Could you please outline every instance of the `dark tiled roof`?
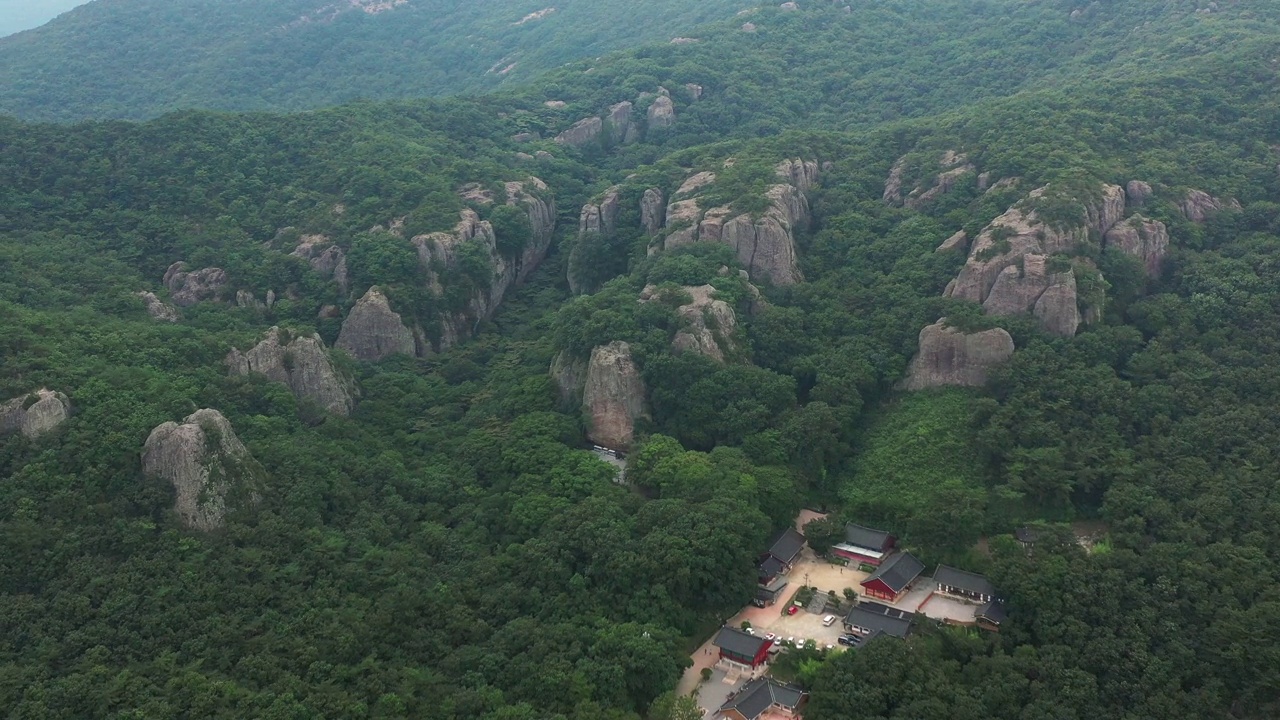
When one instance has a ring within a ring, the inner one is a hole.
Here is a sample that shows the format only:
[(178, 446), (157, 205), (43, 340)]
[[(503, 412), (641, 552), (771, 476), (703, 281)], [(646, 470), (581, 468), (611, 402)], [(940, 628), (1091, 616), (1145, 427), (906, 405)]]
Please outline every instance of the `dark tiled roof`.
[(994, 587), (987, 578), (981, 575), (953, 568), (943, 565), (939, 565), (934, 577), (935, 582), (942, 585), (958, 588), (972, 593), (995, 597), (996, 592)]
[(890, 615), (865, 606), (874, 604), (868, 603), (856, 606), (848, 613), (845, 619), (846, 624), (872, 631), (872, 635), (882, 633), (901, 638), (907, 637), (912, 616), (905, 613), (901, 616)]
[(749, 720), (754, 720), (775, 704), (794, 710), (803, 701), (805, 694), (801, 689), (791, 686), (783, 685), (769, 678), (757, 678), (749, 683), (737, 694), (721, 706), (720, 711), (736, 710)]
[(870, 575), (861, 584), (865, 586), (876, 580), (880, 580), (890, 587), (894, 592), (900, 592), (919, 576), (924, 568), (923, 564), (911, 554), (906, 552), (902, 552), (894, 555), (884, 562)]
[(758, 653), (762, 646), (771, 643), (762, 637), (755, 636), (738, 629), (726, 626), (721, 629), (714, 642), (716, 646), (726, 651), (739, 656), (754, 657)]
[(1000, 625), (1007, 621), (1008, 617), (1002, 602), (998, 600), (992, 600), (977, 611), (976, 616), (979, 619), (984, 619), (996, 625)]
[(806, 540), (802, 534), (792, 528), (788, 528), (774, 541), (769, 550), (769, 554), (785, 563), (791, 563), (799, 556), (804, 547)]
[(758, 570), (759, 577), (773, 578), (780, 574), (785, 568), (784, 563), (771, 555), (767, 557), (761, 563)]
[(850, 523), (845, 526), (845, 542), (850, 545), (877, 550), (883, 550), (891, 536), (888, 532), (876, 530)]

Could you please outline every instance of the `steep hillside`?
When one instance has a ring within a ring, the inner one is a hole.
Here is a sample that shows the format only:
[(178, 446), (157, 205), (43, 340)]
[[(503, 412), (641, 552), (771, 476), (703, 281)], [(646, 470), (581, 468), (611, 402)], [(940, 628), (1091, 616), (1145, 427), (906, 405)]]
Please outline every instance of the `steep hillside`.
[[(183, 111), (141, 123), (30, 124), (0, 117), (0, 613), (0, 705), (17, 718), (424, 718), (428, 720), (678, 720), (662, 702), (711, 630), (754, 597), (758, 554), (803, 505), (826, 505), (838, 535), (849, 520), (887, 528), (923, 560), (988, 573), (1010, 616), (997, 635), (920, 623), (906, 642), (883, 638), (855, 651), (789, 650), (778, 667), (812, 693), (805, 717), (1268, 720), (1279, 715), (1280, 658), (1280, 380), (1280, 79), (1263, 58), (1279, 57), (1280, 13), (1268, 2), (893, 1), (769, 8), (697, 29), (698, 43), (655, 45), (557, 69), (529, 84), (482, 96), (359, 103), (289, 115)], [(1104, 541), (1082, 549), (1065, 523), (1084, 518), (1105, 529)], [(588, 449), (593, 443), (628, 452), (626, 481)], [(371, 16), (354, 10), (320, 29), (394, 18), (417, 0)], [(1029, 553), (1010, 534), (1028, 523), (1041, 534)], [(229, 28), (244, 7), (223, 3)]]
[(707, 21), (727, 17), (750, 4), (750, 0), (658, 0), (641, 4), (609, 0), (455, 2), (451, 0), (224, 0), (214, 3), (191, 0), (96, 0), (42, 27), (0, 41), (0, 111), (30, 119), (64, 121), (89, 117), (142, 118), (191, 107), (237, 110), (285, 110), (321, 107), (354, 100), (414, 97), (480, 91), (528, 79), (568, 61), (649, 42), (665, 42)]

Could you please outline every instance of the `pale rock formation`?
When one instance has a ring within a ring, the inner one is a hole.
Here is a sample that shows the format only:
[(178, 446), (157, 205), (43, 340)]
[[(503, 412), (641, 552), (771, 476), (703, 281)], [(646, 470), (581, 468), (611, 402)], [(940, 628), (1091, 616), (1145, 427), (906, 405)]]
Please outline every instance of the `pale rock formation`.
[(257, 345), (243, 353), (233, 347), (225, 360), (232, 373), (242, 375), (258, 372), (273, 381), (286, 384), (298, 399), (312, 402), (331, 413), (347, 416), (354, 408), (354, 386), (333, 365), (322, 339), (316, 334), (293, 337), (273, 326)]
[(0, 405), (0, 436), (18, 432), (28, 439), (34, 440), (54, 430), (69, 418), (71, 411), (70, 401), (65, 394), (45, 388), (41, 388), (35, 392), (12, 399)]
[(899, 204), (903, 202), (902, 188), (904, 177), (908, 162), (908, 158), (904, 156), (897, 160), (891, 168), (885, 184), (885, 188), (882, 194), (882, 201), (891, 204)]
[(535, 159), (544, 161), (554, 159), (554, 155), (549, 152), (543, 150), (539, 150), (534, 153)]
[(790, 1), (782, 3), (779, 7), (784, 11), (794, 11), (799, 9), (799, 6), (796, 2)]
[(1105, 235), (1106, 246), (1115, 248), (1139, 260), (1150, 277), (1158, 277), (1162, 271), (1164, 261), (1168, 254), (1170, 240), (1167, 228), (1163, 222), (1149, 219), (1141, 215), (1134, 215), (1112, 227)]
[(675, 124), (676, 116), (674, 105), (670, 98), (666, 95), (660, 95), (652, 102), (647, 111), (648, 130), (671, 128)]
[(944, 319), (925, 328), (919, 333), (918, 352), (911, 362), (904, 384), (904, 389), (913, 391), (946, 386), (978, 387), (986, 383), (990, 370), (1008, 361), (1012, 356), (1015, 348), (1011, 336), (1004, 330), (999, 328), (973, 333), (964, 333), (958, 329), (946, 326)]
[(684, 87), (689, 94), (690, 98), (695, 101), (700, 100), (704, 92), (703, 86), (693, 83), (686, 83)]
[(167, 270), (163, 278), (163, 284), (169, 291), (172, 302), (179, 307), (188, 307), (202, 301), (217, 299), (228, 281), (225, 271), (219, 268), (206, 268), (195, 271), (188, 271), (186, 263), (180, 261), (172, 264)]
[(568, 145), (572, 147), (583, 147), (597, 140), (603, 131), (603, 120), (598, 117), (590, 117), (580, 120), (568, 129), (557, 135), (554, 139), (556, 143)]
[(1012, 264), (1002, 270), (983, 305), (984, 310), (988, 315), (1005, 316), (1033, 313), (1047, 332), (1064, 337), (1074, 337), (1080, 323), (1074, 272), (1069, 268), (1055, 274), (1047, 271), (1048, 258), (1042, 255), (1029, 254), (1022, 257), (1022, 268)]
[(669, 250), (697, 241), (698, 223), (702, 214), (697, 198), (672, 201), (666, 209), (666, 226), (669, 231), (662, 247)]
[[(672, 348), (676, 353), (695, 352), (722, 364), (725, 360), (725, 354), (734, 350), (733, 338), (737, 327), (736, 313), (725, 301), (714, 299), (715, 287), (709, 284), (700, 286), (685, 286), (680, 290), (690, 296), (690, 301), (678, 307), (676, 312), (683, 325), (672, 340)], [(659, 299), (661, 293), (654, 285), (644, 287), (641, 296), (641, 302), (651, 302)]]
[(960, 230), (951, 236), (936, 248), (935, 252), (947, 252), (966, 249), (968, 242), (968, 236), (966, 231)]
[(613, 142), (634, 143), (640, 139), (640, 129), (632, 119), (633, 104), (627, 100), (611, 106), (608, 117), (611, 130), (610, 137)]
[(554, 357), (550, 370), (551, 376), (556, 385), (561, 408), (577, 408), (581, 406), (582, 394), (586, 378), (587, 367), (585, 362), (573, 358), (568, 351), (561, 351)]
[(618, 214), (620, 210), (621, 190), (620, 186), (613, 186), (607, 191), (599, 204), (589, 203), (583, 206), (580, 215), (578, 241), (571, 252), (567, 276), (571, 292), (577, 295), (581, 290), (574, 269), (577, 265), (577, 259), (584, 242), (589, 241), (589, 236), (594, 235), (610, 236), (615, 234)]
[(951, 192), (961, 178), (975, 171), (974, 165), (964, 164), (944, 171), (935, 176), (933, 185), (927, 189), (920, 187), (915, 188), (904, 201), (904, 205), (909, 208), (918, 209), (943, 195)]
[(664, 200), (662, 191), (656, 187), (645, 190), (641, 200), (641, 220), (647, 234), (652, 236), (660, 232), (666, 221)]
[(1224, 210), (1238, 210), (1242, 208), (1236, 200), (1225, 201), (1210, 195), (1202, 191), (1193, 189), (1187, 192), (1183, 199), (1179, 204), (1180, 212), (1190, 221), (1199, 223), (1207, 220), (1211, 215)]
[(616, 450), (628, 449), (634, 439), (635, 423), (638, 419), (649, 417), (645, 405), (646, 389), (627, 342), (617, 341), (595, 348), (592, 352), (584, 385), (582, 406), (589, 425), (588, 437), (596, 444)]
[(349, 292), (349, 274), (346, 256), (342, 249), (325, 235), (302, 235), (297, 246), (290, 254), (306, 260), (313, 271), (324, 277), (333, 279), (344, 294)]
[(178, 310), (173, 306), (163, 302), (153, 293), (146, 291), (140, 291), (134, 294), (141, 299), (149, 316), (157, 320), (168, 322), (177, 322), (179, 318)]
[(201, 531), (213, 531), (224, 527), (227, 510), (256, 505), (259, 501), (264, 471), (239, 440), (230, 424), (222, 414), (213, 409), (201, 409), (184, 419), (182, 424), (167, 422), (155, 428), (146, 440), (142, 454), (143, 473), (171, 482), (176, 492), (174, 510), (185, 528)]
[(1136, 180), (1132, 180), (1127, 183), (1126, 188), (1126, 195), (1129, 201), (1132, 205), (1139, 206), (1144, 204), (1153, 197), (1154, 193), (1151, 185), (1145, 182)]
[(740, 27), (741, 31), (748, 33), (754, 33), (757, 31), (757, 27), (754, 23), (746, 22)]
[(414, 335), (402, 321), (401, 316), (392, 310), (388, 298), (375, 286), (370, 288), (352, 309), (343, 323), (336, 345), (358, 360), (377, 361), (394, 354), (414, 355), (417, 351)]
[(777, 175), (782, 179), (795, 187), (802, 192), (808, 193), (817, 182), (819, 177), (819, 162), (812, 160), (807, 161), (800, 159), (789, 159), (781, 162), (775, 169)]

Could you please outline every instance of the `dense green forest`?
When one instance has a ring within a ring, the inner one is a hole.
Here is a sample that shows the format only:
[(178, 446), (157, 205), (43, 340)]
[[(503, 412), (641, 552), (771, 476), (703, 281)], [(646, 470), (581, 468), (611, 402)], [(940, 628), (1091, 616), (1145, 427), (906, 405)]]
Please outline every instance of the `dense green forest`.
[[(798, 662), (810, 718), (1270, 718), (1280, 714), (1280, 261), (1280, 104), (1273, 58), (1280, 56), (1280, 10), (1265, 2), (922, 0), (764, 8), (726, 20), (738, 5), (570, 4), (524, 27), (509, 24), (541, 6), (467, 4), (446, 15), (417, 0), (373, 16), (354, 10), (285, 38), (245, 29), (285, 24), (317, 3), (225, 3), (193, 15), (183, 4), (100, 0), (41, 31), (0, 41), (0, 108), (24, 118), (145, 117), (180, 107), (311, 109), (356, 97), (402, 97), (491, 88), (484, 69), (517, 51), (528, 72), (491, 95), (359, 103), (292, 114), (180, 111), (141, 123), (104, 119), (64, 126), (0, 117), (0, 684), (0, 704), (12, 718), (675, 718), (665, 702), (697, 644), (753, 596), (758, 552), (805, 505), (892, 530), (923, 558), (986, 572), (1002, 591), (1011, 617), (999, 635), (947, 628)], [(1030, 314), (994, 315), (945, 291), (972, 258), (936, 248), (962, 228), (973, 239), (1010, 208), (1028, 201), (1058, 228), (1104, 187), (1139, 180), (1151, 191), (1123, 209), (1168, 228), (1168, 252), (1154, 273), (1089, 231), (1050, 264), (1075, 263), (1085, 324), (1072, 336), (1050, 334)], [(174, 484), (143, 469), (153, 428), (216, 408), (255, 461), (256, 495), (208, 533), (184, 523)], [(271, 326), (340, 347), (373, 286), (385, 292), (409, 345), (372, 363), (332, 350), (333, 371), (355, 387), (351, 414), (328, 412), (284, 382), (228, 371), (228, 352), (254, 346)], [(645, 232), (641, 198), (650, 189), (760, 221), (774, 214), (779, 162), (811, 161), (817, 181), (802, 190), (812, 221), (793, 226), (797, 282), (775, 282), (723, 242), (666, 243), (681, 227)], [(593, 419), (550, 369), (586, 365), (599, 348), (623, 341), (645, 391), (624, 486), (588, 448)], [(944, 317), (967, 332), (1002, 327), (1018, 350), (977, 386), (904, 391), (921, 329)], [(632, 143), (611, 126), (579, 146), (544, 140), (627, 99), (643, 110), (666, 90), (675, 109), (670, 128), (643, 117)], [(707, 330), (719, 354), (679, 351), (692, 291), (708, 284), (734, 322)], [(8, 417), (32, 409), (39, 387), (66, 393), (71, 414), (50, 432), (17, 432)], [(169, 277), (176, 262), (225, 272), (217, 294), (187, 303)], [(103, 45), (107, 29), (147, 47), (128, 82)], [(584, 204), (598, 209), (620, 196), (616, 228), (579, 233)], [(339, 37), (357, 63), (287, 62)], [(203, 39), (175, 73), (173, 23), (197, 25)], [(342, 254), (346, 276), (298, 251), (318, 236)], [(1086, 552), (1067, 529), (1073, 519), (1108, 527), (1106, 541)], [(968, 164), (944, 193), (932, 168), (948, 155)], [(554, 206), (555, 229), (538, 255), (536, 212)], [(1185, 208), (1192, 189), (1223, 200), (1202, 217)], [(1031, 554), (1009, 536), (1028, 522), (1042, 534)], [(533, 74), (628, 42), (659, 42)], [(455, 41), (419, 53), (424, 25)], [(171, 304), (173, 323), (150, 312), (139, 291)], [(714, 184), (679, 194), (697, 172), (716, 172)], [(909, 203), (885, 201), (895, 172)], [(71, 84), (39, 69), (64, 60)], [(606, 19), (638, 34), (614, 38)]]

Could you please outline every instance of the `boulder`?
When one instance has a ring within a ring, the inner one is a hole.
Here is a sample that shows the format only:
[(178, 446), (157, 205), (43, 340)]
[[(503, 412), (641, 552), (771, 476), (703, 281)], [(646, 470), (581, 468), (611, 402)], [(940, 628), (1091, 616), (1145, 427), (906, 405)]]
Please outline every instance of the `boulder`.
[(695, 101), (699, 100), (703, 96), (704, 90), (703, 86), (693, 83), (686, 83), (684, 86), (689, 95), (691, 100)]
[(401, 316), (393, 311), (386, 296), (374, 285), (356, 304), (343, 322), (336, 346), (358, 360), (377, 361), (394, 354), (414, 355), (417, 351), (414, 335), (402, 321)]
[(24, 437), (34, 440), (54, 430), (69, 418), (71, 411), (70, 401), (65, 394), (45, 388), (41, 388), (35, 392), (15, 398), (0, 405), (0, 436), (20, 432)]
[(1131, 180), (1126, 185), (1126, 196), (1130, 204), (1137, 206), (1143, 205), (1154, 196), (1154, 192), (1151, 185), (1145, 182), (1136, 180)]
[(349, 292), (349, 275), (346, 256), (343, 250), (325, 235), (303, 235), (299, 240), (299, 245), (289, 254), (306, 260), (313, 271), (324, 277), (334, 279), (343, 294)]
[(936, 248), (935, 252), (941, 252), (962, 251), (967, 247), (968, 241), (967, 231), (961, 230), (951, 236)]
[(903, 388), (912, 391), (945, 386), (979, 387), (986, 383), (990, 370), (1008, 361), (1013, 356), (1014, 346), (1012, 338), (1005, 330), (999, 328), (973, 333), (965, 333), (958, 329), (946, 326), (945, 319), (923, 329), (919, 334), (918, 352), (911, 362)]
[(668, 250), (695, 242), (697, 240), (698, 224), (702, 216), (702, 212), (696, 197), (672, 202), (666, 209), (666, 226), (668, 233), (663, 244), (664, 249)]
[(567, 277), (571, 292), (577, 294), (583, 289), (579, 285), (575, 269), (578, 264), (579, 252), (591, 235), (612, 236), (616, 230), (617, 219), (620, 208), (620, 198), (621, 190), (617, 185), (607, 191), (599, 204), (585, 204), (580, 213), (578, 240), (570, 254), (570, 261), (568, 265)]
[(666, 221), (664, 200), (662, 191), (656, 187), (645, 190), (641, 200), (641, 221), (646, 233), (651, 236), (656, 235), (662, 228)]
[(703, 171), (695, 174), (686, 179), (679, 187), (673, 197), (687, 196), (715, 182), (717, 175), (713, 172), (707, 171)]
[(185, 418), (182, 423), (167, 422), (155, 428), (146, 440), (142, 454), (142, 469), (145, 474), (161, 478), (172, 484), (176, 493), (174, 510), (185, 528), (202, 531), (213, 531), (223, 527), (228, 510), (253, 506), (258, 503), (265, 472), (240, 441), (226, 418), (216, 410), (202, 409)]
[(603, 120), (598, 117), (591, 117), (580, 120), (568, 129), (557, 135), (554, 139), (556, 143), (568, 145), (572, 147), (583, 147), (597, 140), (603, 131)]
[(922, 207), (943, 195), (951, 192), (961, 178), (975, 171), (974, 165), (965, 164), (939, 173), (934, 179), (933, 183), (927, 190), (920, 185), (914, 189), (903, 202), (905, 206), (912, 209), (918, 209)]
[(225, 360), (232, 373), (242, 375), (258, 372), (273, 381), (286, 384), (298, 399), (312, 402), (331, 413), (343, 416), (349, 415), (354, 406), (354, 385), (338, 371), (332, 362), (322, 339), (316, 334), (293, 336), (273, 326), (258, 344), (244, 353), (233, 347)]
[(722, 240), (733, 247), (742, 266), (747, 269), (753, 281), (763, 278), (776, 285), (789, 285), (803, 280), (798, 265), (794, 235), (795, 229), (808, 226), (811, 220), (807, 198), (792, 185), (774, 185), (767, 191), (770, 208), (756, 220), (749, 214), (738, 215), (724, 224), (722, 231)]
[(1163, 222), (1149, 219), (1141, 215), (1134, 215), (1109, 229), (1105, 236), (1105, 244), (1139, 260), (1150, 277), (1158, 277), (1162, 271), (1164, 261), (1168, 254), (1170, 240), (1167, 228)]
[[(690, 301), (677, 308), (677, 314), (681, 321), (681, 328), (673, 338), (672, 347), (676, 353), (695, 352), (718, 362), (724, 363), (726, 352), (733, 352), (734, 346), (733, 338), (737, 328), (737, 320), (734, 311), (726, 302), (712, 298), (716, 290), (711, 284), (699, 286), (685, 286), (680, 290), (690, 296)], [(645, 287), (640, 297), (643, 303), (659, 299), (660, 293), (654, 285)]]
[(789, 159), (783, 161), (776, 166), (775, 171), (778, 176), (802, 192), (808, 193), (817, 182), (819, 175), (819, 162), (812, 160), (807, 161), (800, 159)]
[(891, 168), (885, 183), (885, 188), (882, 194), (882, 201), (891, 204), (901, 204), (903, 200), (902, 189), (904, 176), (908, 163), (908, 156), (903, 156), (897, 160)]
[(740, 27), (741, 31), (748, 33), (754, 33), (757, 31), (757, 27), (754, 23), (746, 22)]
[(596, 444), (616, 450), (627, 450), (633, 441), (636, 420), (649, 417), (645, 405), (646, 389), (627, 343), (617, 341), (595, 348), (592, 352), (584, 385), (582, 405), (589, 426), (588, 437)]
[(660, 95), (652, 102), (647, 111), (648, 130), (671, 128), (675, 124), (676, 116), (674, 105), (671, 99), (665, 95)]
[(163, 278), (163, 284), (169, 291), (172, 302), (179, 307), (188, 307), (202, 301), (218, 299), (228, 280), (225, 271), (219, 268), (206, 268), (195, 271), (188, 271), (186, 263), (180, 261), (172, 264), (167, 270)]
[(1193, 189), (1188, 191), (1178, 206), (1184, 217), (1193, 222), (1204, 222), (1212, 215), (1223, 210), (1238, 210), (1242, 207), (1236, 200), (1223, 201), (1202, 191)]
[(134, 294), (141, 299), (148, 314), (151, 318), (167, 322), (177, 322), (179, 318), (178, 310), (173, 306), (163, 302), (153, 293), (146, 291), (140, 291)]
[(610, 128), (610, 138), (612, 142), (632, 143), (639, 140), (639, 129), (632, 119), (633, 104), (627, 100), (611, 106), (608, 117)]

